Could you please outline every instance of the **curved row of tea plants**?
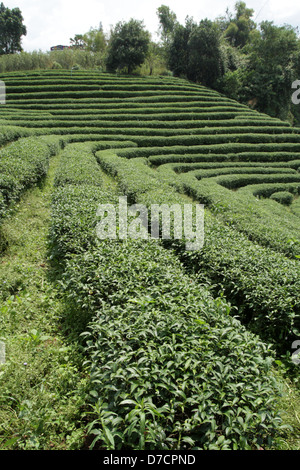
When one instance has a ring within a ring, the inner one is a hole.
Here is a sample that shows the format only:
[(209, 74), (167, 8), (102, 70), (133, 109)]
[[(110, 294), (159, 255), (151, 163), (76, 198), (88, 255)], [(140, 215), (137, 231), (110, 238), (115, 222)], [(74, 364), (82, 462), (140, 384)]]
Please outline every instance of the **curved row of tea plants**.
[[(42, 179), (47, 174), (49, 163), (49, 158), (60, 150), (60, 140), (55, 136), (44, 136), (42, 137), (24, 137), (3, 147), (0, 151), (0, 220), (6, 213), (11, 203), (19, 199), (22, 193), (28, 188), (32, 186)], [(3, 135), (11, 140), (17, 138), (20, 134), (11, 133), (5, 134), (5, 129)]]
[(278, 389), (271, 372), (272, 353), (257, 337), (250, 333), (230, 313), (230, 305), (221, 298), (213, 298), (206, 286), (201, 286), (194, 277), (186, 274), (176, 255), (156, 241), (98, 239), (96, 233), (98, 203), (110, 204), (117, 209), (119, 195), (123, 195), (123, 188), (115, 185), (100, 169), (94, 169), (93, 178), (88, 173), (84, 182), (80, 173), (75, 172), (71, 181), (65, 163), (81, 151), (83, 168), (94, 167), (95, 161), (90, 143), (65, 146), (58, 174), (59, 185), (53, 195), (52, 208), (52, 241), (53, 253), (64, 265), (62, 286), (68, 302), (73, 333), (82, 334), (91, 369), (91, 387), (89, 400), (92, 406), (88, 432), (95, 437), (92, 446), (101, 449), (245, 449), (268, 447), (280, 432), (280, 419), (276, 405)]
[[(300, 266), (298, 261), (285, 258), (283, 255), (249, 240), (244, 234), (220, 220), (219, 217), (206, 210), (205, 223), (205, 242), (203, 248), (194, 252), (185, 251), (185, 243), (173, 241), (172, 245), (183, 261), (201, 276), (215, 283), (238, 308), (238, 313), (243, 322), (267, 341), (272, 342), (277, 349), (286, 349), (300, 329)], [(188, 202), (185, 196), (176, 193), (175, 189), (168, 185), (169, 181), (147, 165), (147, 159), (139, 159), (127, 160), (117, 156), (114, 151), (96, 151), (96, 156), (103, 169), (117, 178), (122, 192), (127, 195), (131, 203), (143, 203), (148, 207), (152, 204), (183, 204)], [(194, 197), (197, 202), (200, 197)]]
[[(234, 317), (237, 312), (240, 319), (263, 338), (285, 353), (299, 329), (299, 244), (299, 175), (300, 135), (289, 124), (259, 113), (204, 87), (181, 80), (163, 77), (151, 78), (123, 77), (84, 71), (38, 71), (29, 73), (17, 72), (0, 77), (7, 83), (7, 104), (1, 107), (3, 124), (10, 125), (15, 134), (54, 136), (65, 148), (57, 176), (53, 204), (53, 254), (64, 260), (65, 276), (64, 285), (70, 308), (70, 334), (85, 331), (92, 370), (92, 387), (90, 400), (94, 400), (94, 421), (89, 426), (100, 448), (187, 448), (194, 445), (204, 448), (252, 448), (275, 435), (277, 424), (272, 377), (267, 372), (265, 384), (262, 380), (270, 354), (267, 347), (244, 329)], [(152, 243), (136, 242), (98, 242), (95, 238), (95, 211), (99, 202), (117, 204), (116, 181), (121, 194), (127, 194), (130, 201), (150, 205), (154, 203), (204, 203), (206, 207), (205, 247), (199, 251), (186, 252), (184, 242)], [(109, 189), (106, 176), (95, 163), (94, 153), (109, 148), (117, 150), (96, 154), (100, 163), (114, 178)], [(247, 167), (245, 186), (230, 189), (221, 184), (222, 180), (239, 182)], [(146, 374), (156, 378), (158, 363), (164, 372), (156, 388), (147, 381)], [(294, 197), (287, 206), (276, 192), (286, 190)], [(205, 365), (198, 368), (199, 338), (204, 332), (206, 338), (200, 343)], [(237, 309), (230, 309), (225, 299), (213, 298), (221, 290)], [(209, 168), (194, 166), (204, 163), (219, 173), (195, 173)], [(194, 273), (190, 277), (184, 272), (179, 260)], [(205, 404), (193, 412), (200, 396)], [(184, 332), (185, 341), (179, 341), (179, 329)], [(274, 176), (287, 178), (275, 183)], [(175, 342), (169, 335), (175, 333)]]

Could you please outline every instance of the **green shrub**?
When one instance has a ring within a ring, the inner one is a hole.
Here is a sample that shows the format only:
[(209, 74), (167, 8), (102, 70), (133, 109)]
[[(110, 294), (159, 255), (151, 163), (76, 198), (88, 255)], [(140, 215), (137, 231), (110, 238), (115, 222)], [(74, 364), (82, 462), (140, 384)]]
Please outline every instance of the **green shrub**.
[(57, 170), (54, 182), (54, 186), (60, 186), (66, 184), (92, 184), (100, 187), (102, 183), (102, 175), (93, 153), (93, 144), (85, 142), (86, 143), (75, 143), (67, 145), (62, 154), (58, 170)]
[(16, 126), (5, 125), (1, 125), (0, 128), (0, 146), (2, 146), (8, 143), (18, 139), (22, 137), (25, 137), (34, 135), (34, 131), (33, 131), (29, 129)]
[(211, 181), (221, 185), (229, 189), (236, 189), (245, 186), (249, 185), (258, 184), (264, 181), (264, 184), (281, 182), (283, 183), (296, 182), (294, 183), (300, 182), (300, 175), (297, 173), (290, 173), (289, 171), (285, 172), (267, 174), (254, 174), (254, 172), (250, 174), (229, 174), (215, 177), (211, 178)]
[[(290, 244), (290, 239), (299, 239), (298, 221), (293, 214), (289, 213), (284, 207), (281, 207), (272, 200), (258, 200), (252, 193), (258, 194), (258, 190), (255, 191), (256, 185), (245, 186), (235, 191), (221, 185), (217, 184), (221, 177), (211, 178), (206, 178), (199, 181), (194, 177), (186, 173), (177, 177), (177, 181), (169, 177), (169, 181), (188, 194), (197, 201), (206, 205), (218, 218), (235, 229), (243, 233), (251, 240), (263, 246), (268, 247), (291, 258), (300, 255), (300, 246)], [(227, 175), (222, 182), (226, 181), (232, 189), (240, 186), (242, 182), (240, 176), (232, 175)], [(288, 184), (286, 182), (288, 175), (276, 177), (272, 176), (271, 181), (279, 181), (281, 186)], [(244, 184), (249, 184), (250, 181), (258, 180), (255, 175), (246, 175), (244, 179)], [(267, 182), (259, 185), (260, 193), (266, 197)], [(297, 181), (289, 183), (288, 185), (299, 186), (298, 175), (292, 176), (292, 181), (294, 177)], [(264, 175), (261, 179), (265, 181), (268, 175)], [(274, 188), (274, 182), (270, 188)], [(270, 190), (274, 193), (274, 189)]]
[(49, 158), (59, 151), (60, 145), (59, 139), (52, 136), (36, 137), (22, 138), (17, 141), (12, 143), (0, 150), (0, 191), (2, 202), (2, 217), (11, 203), (18, 200), (23, 191), (35, 184), (48, 173)]
[(62, 68), (61, 64), (56, 61), (55, 60), (52, 64), (52, 67), (51, 68), (55, 70), (62, 69)]
[(292, 203), (293, 199), (293, 194), (287, 191), (278, 191), (280, 192), (275, 192), (269, 197), (273, 200), (274, 200), (279, 203), (285, 205), (289, 205)]
[[(213, 162), (249, 162), (286, 162), (288, 166), (293, 164), (295, 155), (293, 152), (285, 151), (276, 152), (278, 151), (244, 151), (233, 153), (230, 152), (226, 153), (213, 153), (215, 152), (205, 153), (203, 147), (176, 147), (171, 149), (166, 147), (160, 148), (153, 148), (151, 152), (146, 149), (138, 149), (137, 155), (141, 152), (147, 154), (149, 162), (154, 166), (157, 166), (169, 163), (180, 163)], [(130, 150), (127, 151), (129, 152), (121, 154), (129, 158), (133, 158)]]

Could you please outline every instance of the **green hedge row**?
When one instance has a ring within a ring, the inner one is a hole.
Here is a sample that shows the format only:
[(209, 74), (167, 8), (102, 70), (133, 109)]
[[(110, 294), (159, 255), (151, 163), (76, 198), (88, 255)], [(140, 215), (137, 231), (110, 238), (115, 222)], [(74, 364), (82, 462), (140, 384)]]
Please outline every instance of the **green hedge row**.
[[(82, 135), (86, 132), (86, 140), (90, 140), (90, 136), (94, 135), (94, 139), (98, 138), (100, 140), (129, 140), (140, 146), (137, 150), (132, 148), (120, 150), (118, 154), (127, 158), (148, 157), (155, 153), (162, 154), (176, 151), (182, 154), (187, 148), (189, 152), (193, 151), (198, 153), (211, 151), (214, 155), (216, 151), (222, 154), (236, 152), (240, 158), (240, 152), (250, 149), (255, 153), (255, 150), (269, 152), (288, 151), (292, 152), (287, 157), (294, 161), (295, 153), (300, 150), (300, 143), (286, 142), (256, 144), (244, 143), (231, 143), (204, 145), (191, 145), (199, 138), (190, 136), (183, 136), (174, 138), (170, 137), (145, 137), (133, 135), (102, 134), (98, 134), (98, 128), (67, 128), (63, 129), (59, 128), (36, 128), (35, 132), (39, 134), (45, 133), (48, 134), (78, 134)], [(187, 145), (171, 145), (177, 141), (185, 142)], [(165, 146), (159, 147), (151, 146), (158, 143), (160, 142)], [(207, 154), (205, 160), (210, 160)], [(266, 158), (270, 159), (270, 153)]]
[[(175, 107), (172, 112), (163, 113), (163, 109), (161, 112), (147, 113), (134, 113), (135, 119), (146, 120), (166, 120), (170, 121), (187, 120), (218, 120), (220, 126), (220, 120), (225, 119), (237, 119), (245, 116), (248, 119), (258, 119), (249, 111), (220, 111), (216, 112), (210, 111), (196, 112), (194, 113), (189, 111), (181, 112), (175, 112)], [(43, 101), (40, 97), (33, 101), (44, 105), (42, 109), (50, 110), (47, 104), (54, 104), (55, 100)], [(110, 113), (111, 119), (118, 120), (122, 120), (125, 118), (117, 113)], [(27, 105), (26, 100), (22, 102), (18, 99), (18, 103), (22, 105), (21, 108)], [(15, 109), (15, 102), (9, 99), (8, 104), (11, 103)], [(64, 101), (59, 100), (60, 105), (64, 103)], [(264, 122), (265, 118), (260, 120)], [(35, 109), (32, 106), (31, 109)], [(81, 104), (82, 100), (80, 100)]]
[[(292, 203), (293, 199), (293, 194), (287, 191), (277, 191), (273, 193), (272, 194), (270, 197), (273, 201), (274, 200), (279, 203), (285, 205), (289, 205)], [(299, 187), (300, 189), (300, 184)]]
[[(87, 108), (92, 109), (129, 109), (127, 110), (135, 109), (142, 113), (148, 113), (152, 110), (163, 110), (166, 112), (174, 112), (175, 108), (179, 109), (183, 112), (197, 110), (201, 112), (202, 106), (209, 107), (213, 107), (218, 106), (222, 108), (228, 106), (227, 100), (221, 98), (215, 99), (209, 99), (209, 97), (201, 97), (201, 99), (195, 100), (191, 99), (187, 96), (176, 97), (172, 100), (165, 96), (162, 100), (156, 100), (153, 96), (153, 102), (145, 97), (145, 101), (131, 100), (123, 100), (121, 104), (119, 100), (105, 99), (81, 99), (80, 102), (70, 99), (64, 99), (63, 102), (57, 99), (37, 101), (29, 100), (33, 103), (26, 102), (27, 109), (41, 109), (46, 104), (49, 109), (51, 108), (61, 110), (83, 109)], [(253, 117), (262, 120), (266, 119), (274, 124), (290, 126), (290, 124), (265, 115), (252, 112)], [(23, 108), (23, 104), (20, 104), (16, 99), (11, 103), (7, 103), (6, 107)]]
[[(178, 147), (176, 148), (172, 148), (172, 153), (170, 153), (170, 148), (153, 149), (153, 153), (148, 149), (139, 149), (138, 154), (143, 153), (148, 159), (149, 163), (155, 167), (159, 167), (160, 165), (173, 164), (184, 165), (203, 163), (217, 163), (217, 164), (230, 162), (259, 163), (263, 162), (268, 163), (276, 162), (279, 163), (285, 162), (287, 165), (295, 162), (294, 168), (298, 169), (298, 160), (295, 160), (295, 153), (291, 152), (278, 152), (270, 151), (260, 152), (262, 151), (231, 153), (200, 153), (198, 147), (194, 148), (189, 147)], [(125, 156), (131, 159), (133, 154), (129, 151), (122, 156)]]
[(175, 256), (158, 242), (107, 240), (96, 240), (97, 207), (99, 203), (117, 204), (118, 192), (98, 187), (92, 183), (84, 185), (66, 184), (53, 193), (52, 216), (52, 234), (54, 253), (64, 257), (65, 265), (62, 285), (68, 301), (70, 318), (66, 318), (73, 330), (83, 334), (91, 372), (90, 419), (88, 434), (103, 449), (248, 449), (270, 446), (280, 431), (280, 417), (277, 410), (278, 387), (271, 373), (272, 353), (259, 339), (245, 330), (238, 321), (229, 314), (230, 306), (220, 298), (214, 300), (206, 289), (185, 273)]
[(111, 119), (111, 115), (104, 116), (100, 114), (98, 119), (94, 116), (84, 116), (80, 119), (63, 117), (64, 119), (37, 117), (33, 116), (25, 120), (24, 116), (18, 117), (13, 115), (4, 117), (10, 125), (19, 126), (30, 128), (45, 127), (63, 128), (68, 127), (94, 127), (101, 129), (105, 132), (112, 131), (114, 127), (117, 132), (140, 133), (144, 135), (163, 136), (175, 138), (182, 135), (191, 135), (202, 136), (203, 143), (213, 143), (226, 140), (237, 141), (260, 141), (259, 137), (253, 138), (254, 134), (262, 136), (262, 141), (266, 140), (266, 135), (271, 136), (268, 140), (273, 141), (272, 135), (276, 135), (280, 141), (296, 141), (300, 134), (288, 128), (271, 127), (267, 126), (261, 127), (256, 126), (238, 127), (234, 126), (201, 128), (196, 126), (190, 121), (177, 121), (171, 122), (165, 121), (160, 126), (161, 121), (141, 121), (132, 116), (132, 119), (128, 119), (128, 115), (124, 116), (124, 121)]
[(280, 191), (289, 192), (294, 195), (300, 194), (300, 182), (283, 183), (276, 183), (269, 183), (253, 184), (242, 187), (238, 189), (238, 194), (243, 194), (247, 195), (251, 194), (256, 197), (267, 197), (265, 198), (271, 197), (272, 193)]
[[(181, 105), (185, 102), (190, 104), (207, 102), (208, 103), (216, 103), (216, 97), (203, 96), (199, 97), (191, 96), (183, 94), (178, 95), (165, 95), (158, 97), (154, 95), (150, 97), (144, 96), (144, 100), (142, 97), (129, 98), (122, 100), (122, 106), (136, 106), (147, 107), (155, 105), (164, 107), (169, 105), (173, 107), (177, 102)], [(70, 98), (58, 98), (52, 97), (52, 99), (41, 99), (37, 100), (33, 99), (23, 101), (10, 99), (10, 103), (6, 103), (10, 106), (23, 107), (24, 103), (27, 106), (34, 107), (37, 109), (45, 104), (52, 105), (59, 108), (63, 108), (64, 103), (73, 106), (79, 105), (78, 99)], [(98, 105), (102, 106), (107, 105), (112, 101), (112, 105), (120, 104), (117, 100), (113, 100), (110, 98), (101, 98), (81, 98), (79, 103), (85, 104), (89, 106)], [(218, 98), (218, 103), (228, 103), (227, 99)], [(261, 116), (262, 119), (265, 115), (257, 113), (253, 111), (253, 116)], [(273, 118), (276, 122), (278, 119)], [(271, 119), (269, 116), (265, 118)]]
[[(96, 143), (98, 151), (99, 150), (111, 149), (114, 148), (120, 150), (124, 148), (136, 148), (137, 145), (134, 142), (125, 140), (107, 140), (96, 134), (96, 135), (90, 134), (92, 135), (84, 134), (69, 134), (61, 136), (62, 141), (66, 143), (87, 142), (92, 142)], [(110, 137), (112, 136), (107, 136)]]
[[(168, 102), (150, 103), (139, 103), (125, 101), (121, 103), (117, 100), (110, 100), (110, 103), (105, 101), (101, 102), (99, 101), (84, 102), (84, 106), (79, 106), (74, 103), (67, 105), (63, 108), (57, 105), (57, 110), (54, 104), (49, 103), (50, 109), (53, 108), (53, 113), (71, 113), (73, 109), (76, 109), (77, 113), (86, 113), (90, 108), (92, 113), (93, 112), (98, 109), (102, 112), (117, 112), (126, 113), (151, 114), (159, 112), (168, 113), (174, 113), (175, 110), (182, 112), (196, 112), (201, 113), (204, 107), (208, 111), (212, 109), (219, 108), (220, 111), (228, 109), (228, 102), (210, 101), (191, 101), (189, 102), (179, 101), (173, 104)], [(269, 118), (269, 122), (275, 122), (274, 118)], [(281, 123), (284, 126), (291, 127), (286, 123)], [(234, 106), (230, 105), (231, 109)], [(277, 124), (280, 124), (279, 119)]]
[[(249, 174), (249, 179), (251, 185), (254, 178), (254, 182), (257, 175), (259, 179), (264, 180), (264, 175), (268, 175), (269, 179), (273, 175), (295, 175), (296, 177), (300, 176), (295, 169), (283, 167), (276, 168), (272, 166), (271, 167), (255, 166), (236, 166), (224, 167), (226, 166), (212, 169), (200, 169), (188, 171), (190, 175), (194, 176), (199, 180), (205, 178), (211, 178), (224, 175), (228, 175), (228, 179), (218, 179), (214, 181), (230, 189), (235, 189), (243, 185), (249, 184), (247, 181), (247, 174)], [(237, 176), (237, 175), (241, 176), (240, 181)]]
[[(270, 248), (291, 258), (296, 256), (300, 256), (300, 243), (296, 244), (290, 242), (292, 239), (300, 241), (299, 232), (299, 223), (296, 217), (284, 208), (280, 206), (273, 201), (267, 200), (258, 200), (252, 194), (247, 191), (233, 191), (221, 186), (211, 179), (204, 179), (199, 181), (194, 177), (188, 174), (184, 174), (172, 180), (172, 175), (170, 175), (170, 184), (174, 184), (178, 188), (186, 192), (192, 197), (199, 202), (207, 205), (220, 220), (244, 234), (251, 240), (259, 244)], [(264, 181), (268, 175), (264, 175)], [(246, 178), (251, 178), (248, 174)], [(266, 219), (268, 223), (266, 226)]]
[[(25, 85), (21, 83), (14, 85), (9, 81), (7, 83), (7, 93), (12, 95), (17, 94), (25, 94), (55, 92), (55, 93), (72, 92), (91, 91), (95, 90), (99, 91), (120, 92), (145, 92), (146, 94), (154, 91), (158, 93), (163, 93), (167, 92), (172, 94), (180, 92), (189, 93), (199, 93), (200, 97), (203, 93), (203, 90), (191, 87), (186, 83), (184, 86), (168, 84), (162, 84), (159, 82), (155, 83), (157, 84), (145, 83), (139, 81), (134, 84), (112, 82), (110, 85), (105, 82), (93, 83), (84, 82), (80, 83), (76, 82), (70, 83), (60, 83), (56, 84), (52, 83), (43, 83), (43, 81), (37, 81), (35, 84)], [(207, 95), (216, 96), (213, 92), (208, 92)]]
[(21, 138), (16, 142), (11, 143), (0, 150), (0, 194), (1, 198), (0, 219), (6, 214), (10, 204), (18, 200), (22, 192), (36, 183), (47, 174), (50, 157), (58, 152), (60, 148), (60, 142), (57, 137), (50, 136), (46, 137), (35, 137)]
[(208, 161), (193, 163), (166, 163), (158, 166), (157, 169), (159, 171), (172, 170), (177, 173), (193, 172), (197, 170), (201, 170), (205, 171), (210, 170), (224, 170), (237, 169), (240, 171), (246, 167), (255, 171), (259, 171), (260, 169), (268, 171), (280, 169), (284, 170), (289, 169), (297, 170), (300, 166), (300, 160), (285, 161), (259, 162), (245, 161)]
[(8, 143), (16, 140), (22, 137), (27, 137), (31, 136), (35, 134), (35, 131), (30, 129), (24, 128), (22, 128), (18, 126), (4, 125), (0, 125), (0, 146), (6, 145)]
[(72, 135), (76, 134), (81, 135), (85, 135), (87, 136), (85, 140), (90, 140), (89, 135), (93, 136), (94, 134), (93, 141), (96, 138), (101, 141), (109, 140), (132, 141), (137, 141), (135, 145), (138, 145), (138, 140), (140, 136), (136, 135), (131, 135), (127, 132), (122, 135), (114, 130), (107, 129), (95, 128), (87, 126), (85, 127), (40, 127), (32, 128), (32, 135), (52, 134), (53, 135)]
[(270, 357), (265, 347), (228, 314), (230, 307), (220, 299), (213, 300), (206, 291), (185, 274), (175, 257), (156, 243), (146, 242), (111, 243), (106, 241), (99, 248), (74, 257), (67, 267), (64, 286), (70, 300), (79, 310), (88, 311), (92, 319), (84, 334), (90, 361), (94, 418), (88, 429), (98, 446), (103, 449), (161, 450), (216, 449), (251, 449), (270, 445), (281, 423), (276, 408), (276, 384), (270, 372)]
[[(70, 69), (43, 70), (38, 70), (4, 72), (2, 75), (7, 79), (18, 80), (34, 80), (32, 79), (41, 80), (58, 80), (63, 79), (76, 81), (81, 78), (85, 80), (91, 79), (119, 82), (134, 82), (143, 80), (144, 81), (157, 83), (158, 79), (163, 82), (165, 80), (168, 82), (176, 81), (177, 83), (181, 83), (184, 81), (176, 78), (160, 76), (159, 78), (155, 77), (146, 77), (142, 78), (133, 76), (118, 75), (94, 70), (72, 70), (72, 74)], [(194, 86), (199, 86), (194, 84)]]
[(57, 187), (67, 184), (79, 185), (86, 184), (92, 184), (96, 186), (101, 186), (102, 184), (101, 172), (94, 156), (94, 151), (99, 150), (97, 144), (84, 142), (85, 143), (77, 143), (67, 144), (62, 153), (59, 166), (54, 180), (54, 186)]
[[(247, 174), (239, 173), (241, 174), (228, 174), (224, 175), (216, 176), (212, 178), (212, 182), (216, 183), (225, 187), (229, 189), (236, 189), (245, 186), (254, 184), (265, 183), (263, 184), (272, 183), (293, 183), (300, 182), (300, 174), (294, 171), (291, 175), (287, 170), (286, 172), (282, 171), (279, 175), (272, 172), (268, 175), (266, 171), (265, 174), (255, 174), (251, 173)], [(194, 172), (193, 173), (198, 179), (198, 170), (196, 176)]]
[(291, 210), (296, 216), (300, 217), (300, 198), (298, 197), (296, 197), (293, 201), (291, 205)]
[[(55, 186), (59, 186), (68, 182), (74, 184), (81, 184), (88, 183), (98, 186), (102, 184), (97, 182), (97, 178), (99, 177), (100, 171), (99, 165), (96, 162), (94, 155), (96, 151), (126, 147), (124, 148), (135, 147), (135, 143), (128, 141), (123, 142), (115, 141), (98, 141), (98, 137), (97, 139), (86, 140), (86, 135), (66, 135), (59, 138), (60, 146), (65, 150), (63, 150), (59, 166), (54, 183)], [(40, 139), (47, 138), (46, 136), (41, 136)], [(63, 180), (66, 175), (67, 181)]]
[[(81, 85), (90, 84), (110, 86), (119, 86), (123, 84), (125, 86), (132, 86), (150, 84), (148, 86), (165, 85), (174, 83), (174, 87), (177, 83), (177, 88), (181, 86), (179, 81), (176, 80), (172, 82), (169, 78), (165, 80), (157, 79), (158, 78), (148, 79), (135, 78), (126, 77), (129, 79), (120, 79), (116, 76), (108, 77), (93, 75), (86, 75), (78, 76), (72, 77), (69, 70), (69, 74), (66, 74), (55, 77), (51, 77), (31, 76), (25, 75), (18, 77), (11, 76), (3, 74), (7, 83), (12, 86), (21, 86), (25, 84), (28, 86), (35, 85), (74, 85), (79, 84)], [(193, 89), (198, 88), (185, 82), (185, 86)], [(203, 90), (201, 86), (200, 90)]]
[[(124, 150), (118, 155), (128, 158), (144, 157), (149, 159), (150, 162), (156, 165), (169, 162), (224, 161), (228, 160), (245, 161), (283, 161), (294, 160), (300, 149), (299, 143), (288, 143), (263, 143), (259, 144), (253, 143), (231, 143), (204, 145), (183, 145), (157, 146), (141, 147), (134, 152), (132, 149)], [(164, 143), (168, 142), (165, 138)]]
[(153, 172), (153, 170), (146, 165), (146, 160), (142, 158), (134, 160), (134, 164), (128, 164), (128, 161), (117, 156), (114, 152), (115, 151), (107, 152), (98, 151), (95, 154), (97, 160), (104, 170), (113, 176), (117, 178), (121, 193), (126, 194), (130, 202), (134, 203), (136, 199), (137, 195), (153, 189), (159, 189), (161, 186), (161, 181), (158, 180)]
[[(137, 106), (148, 107), (156, 104), (163, 108), (168, 106), (175, 108), (178, 102), (181, 106), (183, 102), (195, 103), (195, 96), (179, 94), (180, 95), (147, 96), (123, 98), (121, 104), (119, 98), (105, 97), (88, 97), (80, 97), (80, 102), (78, 97), (73, 98), (61, 96), (62, 97), (53, 96), (49, 98), (45, 98), (39, 97), (39, 99), (33, 97), (24, 99), (10, 99), (7, 105), (15, 107), (24, 108), (24, 105), (30, 109), (39, 109), (45, 105), (61, 109), (66, 105), (73, 106), (80, 105), (79, 107), (87, 105), (92, 107), (119, 103), (124, 107), (131, 105)], [(272, 119), (276, 122), (282, 122), (277, 119), (249, 109), (241, 108), (241, 111), (244, 110), (245, 116), (251, 115), (253, 118), (257, 118), (262, 120), (266, 119), (268, 120)], [(197, 96), (198, 100), (198, 104), (203, 103), (206, 98)], [(215, 97), (209, 101), (211, 102), (215, 102)], [(227, 104), (226, 99), (222, 102)], [(209, 102), (208, 97), (207, 100)]]
[[(23, 93), (16, 92), (11, 94), (8, 94), (7, 99), (9, 101), (33, 99), (37, 100), (41, 99), (78, 98), (119, 98), (138, 98), (163, 96), (168, 91), (158, 90), (150, 90), (146, 89), (138, 91), (115, 90), (96, 90), (84, 91), (86, 90), (78, 91), (75, 87), (75, 91), (57, 91), (53, 92), (49, 91), (35, 91)], [(184, 90), (184, 94), (192, 99), (206, 95), (206, 92), (200, 93), (198, 91)], [(176, 95), (182, 99), (182, 90), (172, 90), (171, 96)]]
[[(291, 148), (292, 151), (300, 151), (300, 135), (286, 134), (273, 135), (265, 134), (224, 134), (222, 135), (191, 135), (156, 137), (157, 136), (145, 137), (139, 137), (138, 143), (141, 147), (170, 146), (177, 146), (181, 145), (192, 146), (196, 146), (205, 145), (210, 148), (206, 148), (206, 152), (212, 152), (223, 146), (225, 153), (227, 149), (230, 153), (231, 146), (238, 152), (246, 151), (251, 148), (252, 149), (262, 150), (263, 149), (276, 151), (281, 150), (285, 150), (285, 148)], [(127, 138), (131, 139), (130, 132)]]

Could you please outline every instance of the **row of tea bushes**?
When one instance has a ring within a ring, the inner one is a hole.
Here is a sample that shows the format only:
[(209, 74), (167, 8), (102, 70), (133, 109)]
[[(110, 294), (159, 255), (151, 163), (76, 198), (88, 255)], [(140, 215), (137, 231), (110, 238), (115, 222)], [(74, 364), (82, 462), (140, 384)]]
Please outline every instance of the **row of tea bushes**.
[[(250, 126), (238, 127), (238, 121), (235, 127), (217, 127), (201, 128), (203, 121), (164, 121), (161, 126), (159, 121), (138, 120), (135, 115), (131, 120), (129, 115), (123, 115), (121, 120), (120, 115), (85, 115), (75, 118), (71, 116), (61, 116), (61, 119), (40, 117), (30, 117), (20, 116), (18, 119), (17, 115), (6, 116), (6, 121), (11, 125), (32, 128), (46, 127), (53, 128), (80, 127), (97, 128), (99, 132), (104, 132), (116, 133), (121, 132), (125, 134), (143, 135), (172, 137), (174, 139), (179, 139), (181, 135), (196, 136), (199, 142), (191, 142), (190, 145), (196, 145), (201, 143), (208, 144), (215, 144), (221, 142), (293, 142), (297, 142), (298, 138), (298, 134), (293, 132), (287, 127), (282, 128), (269, 126), (261, 127)], [(119, 117), (114, 119), (115, 116)]]
[(278, 192), (288, 192), (293, 200), (293, 195), (296, 196), (300, 194), (300, 182), (282, 183), (278, 182), (276, 183), (271, 183), (251, 184), (244, 187), (239, 188), (238, 193), (243, 194), (253, 195), (257, 197), (272, 198), (273, 193)]
[[(68, 304), (70, 328), (83, 338), (91, 374), (91, 390), (87, 399), (90, 406), (88, 433), (97, 449), (160, 449), (164, 450), (213, 449), (251, 449), (271, 446), (280, 432), (281, 421), (277, 409), (278, 387), (271, 371), (273, 353), (257, 337), (248, 332), (230, 313), (230, 305), (221, 298), (213, 298), (206, 287), (200, 285), (193, 277), (186, 274), (177, 257), (158, 241), (152, 241), (97, 239), (96, 232), (98, 203), (109, 203), (116, 207), (124, 188), (119, 188), (111, 181), (104, 183), (102, 187), (87, 179), (86, 184), (67, 181), (68, 176), (53, 194), (52, 209), (52, 238), (54, 255), (58, 255), (64, 266), (62, 285)], [(66, 145), (64, 152), (73, 154), (77, 145)], [(62, 169), (67, 169), (64, 163), (58, 171), (62, 182)], [(112, 156), (112, 150), (107, 150), (104, 154)], [(131, 181), (134, 176), (128, 172), (128, 177)], [(103, 173), (99, 181), (106, 181)], [(117, 158), (122, 165), (127, 161)], [(91, 146), (87, 143), (87, 154)]]
[[(198, 181), (196, 178), (186, 173), (180, 177), (181, 188), (197, 201), (207, 205), (218, 218), (238, 231), (243, 233), (251, 240), (259, 244), (270, 248), (284, 254), (289, 257), (293, 258), (300, 255), (300, 247), (290, 243), (290, 239), (299, 239), (299, 222), (297, 218), (282, 207), (273, 201), (263, 200), (259, 200), (252, 195), (249, 191), (232, 191), (214, 182), (209, 178)], [(268, 175), (263, 175), (263, 180), (266, 180)], [(247, 175), (245, 180), (249, 181), (249, 175)], [(251, 176), (253, 181), (255, 175)], [(286, 174), (284, 180), (288, 179)], [(274, 182), (275, 177), (271, 176)], [(176, 183), (178, 188), (178, 180)]]
[(27, 128), (22, 128), (18, 126), (16, 126), (8, 125), (7, 120), (5, 120), (5, 124), (4, 125), (0, 125), (0, 147), (5, 145), (11, 142), (23, 137), (27, 137), (31, 136), (35, 134), (35, 131)]
[(21, 138), (15, 142), (10, 143), (0, 150), (0, 190), (1, 204), (0, 219), (6, 214), (10, 204), (16, 201), (25, 190), (38, 182), (47, 174), (49, 162), (49, 158), (55, 154), (60, 150), (60, 140), (55, 136), (44, 136), (42, 137), (33, 137)]
[(205, 171), (212, 170), (229, 171), (234, 170), (241, 171), (245, 168), (253, 169), (254, 172), (259, 169), (269, 171), (280, 169), (284, 171), (289, 169), (298, 170), (300, 167), (300, 160), (282, 161), (259, 162), (255, 161), (238, 161), (230, 161), (230, 158), (223, 161), (204, 161), (185, 163), (175, 162), (177, 163), (166, 163), (162, 164), (157, 167), (158, 171), (165, 171), (172, 170), (177, 173), (193, 172), (196, 170)]
[[(264, 182), (265, 184), (270, 183), (287, 183), (300, 182), (300, 173), (287, 170), (286, 172), (283, 170), (281, 171), (268, 173), (263, 171), (258, 174), (254, 174), (254, 172), (250, 174), (245, 173), (233, 174), (234, 172), (230, 174), (222, 175), (211, 177), (210, 182), (215, 183), (229, 189), (237, 189), (241, 187), (254, 184), (258, 184)], [(198, 175), (193, 174), (198, 179)]]

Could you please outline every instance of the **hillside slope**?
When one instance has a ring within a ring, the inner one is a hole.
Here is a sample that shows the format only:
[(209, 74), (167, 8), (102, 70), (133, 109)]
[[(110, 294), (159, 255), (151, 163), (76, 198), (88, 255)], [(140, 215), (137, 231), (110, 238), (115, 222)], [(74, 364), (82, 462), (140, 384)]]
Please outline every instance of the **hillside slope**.
[[(127, 77), (91, 72), (39, 71), (24, 73), (14, 72), (1, 77), (7, 88), (7, 104), (1, 107), (1, 154), (4, 178), (0, 181), (2, 214), (30, 183), (29, 175), (39, 171), (40, 165), (61, 149), (61, 158), (54, 181), (51, 238), (52, 256), (63, 269), (62, 289), (69, 305), (65, 320), (78, 336), (84, 332), (86, 350), (91, 366), (91, 401), (95, 418), (88, 428), (99, 448), (220, 449), (245, 449), (270, 445), (271, 439), (278, 431), (277, 401), (278, 391), (270, 366), (274, 354), (292, 354), (292, 342), (300, 335), (300, 237), (299, 228), (300, 158), (300, 136), (298, 130), (281, 121), (259, 113), (204, 87), (180, 79)], [(130, 204), (143, 204), (150, 212), (152, 204), (205, 205), (204, 245), (200, 250), (188, 251), (184, 240), (125, 241), (97, 240), (95, 228), (99, 203), (117, 205), (120, 195), (126, 195)], [(5, 173), (8, 159), (15, 170), (13, 174)]]

